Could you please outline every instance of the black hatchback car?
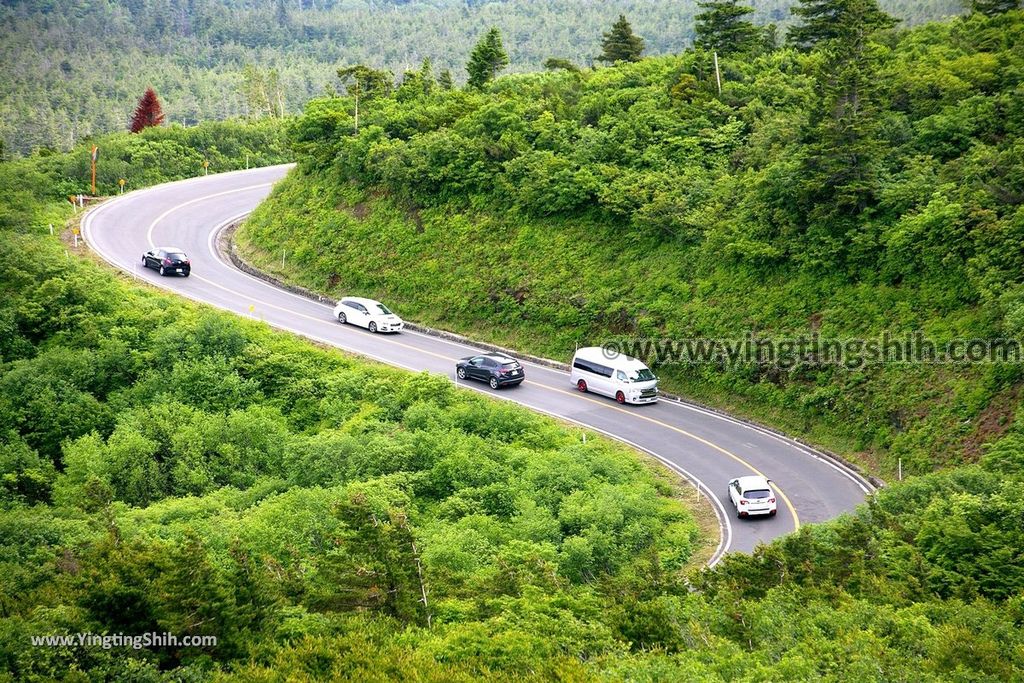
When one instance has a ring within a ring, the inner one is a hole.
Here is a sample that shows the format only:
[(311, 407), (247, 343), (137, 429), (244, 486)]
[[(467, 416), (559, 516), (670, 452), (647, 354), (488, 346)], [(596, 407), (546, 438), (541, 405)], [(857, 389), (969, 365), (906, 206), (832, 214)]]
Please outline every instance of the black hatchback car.
[(501, 354), (484, 354), (463, 358), (456, 364), (456, 374), (460, 380), (473, 379), (487, 382), (493, 390), (503, 386), (513, 386), (522, 383), (526, 377), (523, 367), (517, 360)]
[(158, 269), (160, 275), (175, 274), (180, 274), (185, 277), (189, 276), (191, 268), (190, 261), (182, 249), (171, 247), (163, 247), (146, 252), (142, 257), (142, 266)]

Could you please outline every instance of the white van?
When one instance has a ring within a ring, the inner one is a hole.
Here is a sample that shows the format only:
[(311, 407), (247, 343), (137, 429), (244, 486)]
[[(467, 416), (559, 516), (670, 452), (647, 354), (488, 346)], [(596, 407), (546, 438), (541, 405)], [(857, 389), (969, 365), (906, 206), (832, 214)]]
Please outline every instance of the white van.
[(645, 364), (635, 358), (599, 347), (585, 347), (577, 350), (573, 358), (571, 373), (571, 379), (579, 391), (584, 392), (590, 391), (614, 398), (620, 403), (652, 403), (658, 400), (657, 378)]

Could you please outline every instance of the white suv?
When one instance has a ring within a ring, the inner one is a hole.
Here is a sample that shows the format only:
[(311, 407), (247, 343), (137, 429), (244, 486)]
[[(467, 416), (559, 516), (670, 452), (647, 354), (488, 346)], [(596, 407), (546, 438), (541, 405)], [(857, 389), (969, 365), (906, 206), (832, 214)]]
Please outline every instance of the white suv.
[(383, 304), (374, 300), (355, 297), (343, 297), (334, 308), (334, 314), (340, 323), (350, 323), (367, 329), (371, 332), (400, 332), (404, 326), (403, 321)]
[(730, 480), (729, 485), (729, 496), (740, 518), (755, 515), (764, 515), (775, 516), (777, 512), (776, 494), (770, 485), (772, 481), (760, 476), (747, 476)]

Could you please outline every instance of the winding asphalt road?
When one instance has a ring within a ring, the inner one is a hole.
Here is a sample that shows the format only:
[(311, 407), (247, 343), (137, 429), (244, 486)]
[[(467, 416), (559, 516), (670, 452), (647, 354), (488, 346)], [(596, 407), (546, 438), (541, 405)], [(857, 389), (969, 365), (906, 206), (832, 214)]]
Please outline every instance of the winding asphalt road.
[[(575, 391), (566, 373), (527, 362), (527, 381), (519, 387), (493, 391), (481, 383), (472, 388), (593, 429), (644, 450), (694, 483), (712, 501), (722, 525), (722, 540), (711, 564), (727, 551), (750, 551), (759, 543), (793, 531), (803, 523), (828, 520), (854, 508), (872, 488), (861, 477), (811, 449), (780, 436), (701, 408), (668, 400), (645, 406), (620, 406), (612, 400)], [(479, 351), (469, 346), (408, 330), (398, 335), (384, 336), (335, 322), (329, 307), (280, 289), (235, 269), (215, 251), (215, 237), (222, 228), (247, 214), (268, 195), (274, 182), (283, 177), (291, 166), (285, 165), (206, 176), (136, 191), (104, 203), (85, 215), (82, 231), (88, 245), (109, 263), (147, 282), (179, 294), (353, 352), (407, 369), (443, 374), (453, 379), (455, 360)], [(726, 491), (729, 478), (760, 473), (774, 480), (781, 501), (776, 518), (737, 520)], [(191, 258), (193, 271), (189, 278), (159, 276), (155, 271), (141, 267), (141, 254), (155, 246), (181, 246)]]

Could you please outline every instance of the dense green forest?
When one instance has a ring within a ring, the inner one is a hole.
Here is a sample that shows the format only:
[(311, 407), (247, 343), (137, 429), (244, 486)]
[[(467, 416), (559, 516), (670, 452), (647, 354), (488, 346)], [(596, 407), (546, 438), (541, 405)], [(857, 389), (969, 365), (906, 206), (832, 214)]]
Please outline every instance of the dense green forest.
[[(860, 29), (823, 40), (812, 49), (754, 47), (722, 57), (719, 94), (711, 54), (698, 50), (605, 68), (505, 76), (479, 91), (422, 88), (421, 79), (363, 104), (359, 134), (353, 134), (352, 101), (341, 97), (316, 99), (290, 128), (300, 166), (239, 232), (239, 240), (251, 261), (319, 292), (376, 294), (408, 318), (565, 361), (579, 344), (614, 338), (782, 338), (817, 333), (829, 339), (873, 338), (919, 331), (940, 344), (953, 339), (1021, 338), (1024, 325), (1024, 15), (1015, 11), (990, 17), (979, 14), (901, 31), (879, 17), (881, 29), (866, 39)], [(1022, 364), (888, 364), (849, 368), (802, 359), (789, 368), (768, 363), (665, 364), (657, 369), (667, 389), (748, 414), (852, 456), (888, 478), (902, 468), (917, 473), (979, 457), (985, 444), (1007, 430), (1020, 403)], [(285, 269), (272, 263), (283, 247), (291, 257)]]
[[(152, 85), (164, 101), (168, 120), (189, 125), (208, 120), (299, 112), (306, 101), (338, 86), (334, 70), (346, 64), (365, 63), (401, 74), (430, 58), (438, 70), (449, 69), (457, 82), (463, 82), (470, 46), (492, 25), (504, 33), (513, 71), (536, 69), (549, 57), (563, 57), (585, 65), (599, 55), (601, 35), (621, 11), (627, 14), (646, 41), (648, 54), (677, 53), (692, 42), (694, 0), (623, 0), (612, 3), (560, 0), (385, 2), (353, 0), (161, 0), (153, 3), (130, 0), (83, 0), (69, 4), (44, 0), (17, 0), (0, 5), (0, 131), (0, 155), (24, 154), (39, 148), (67, 149), (86, 137), (126, 129), (134, 102)], [(961, 12), (960, 0), (886, 0), (885, 7), (912, 24)], [(787, 24), (790, 0), (757, 1), (756, 22)]]
[[(455, 388), (445, 379), (387, 369), (146, 288), (72, 253), (43, 227), (73, 217), (62, 195), (81, 184), (83, 149), (0, 165), (4, 220), (0, 229), (0, 680), (361, 680), (640, 680), (1008, 681), (1024, 676), (1024, 539), (1017, 512), (1024, 462), (1024, 431), (1017, 425), (975, 465), (915, 478), (882, 491), (854, 515), (801, 531), (747, 556), (730, 557), (711, 571), (694, 568), (714, 540), (687, 509), (693, 497), (631, 451), (504, 403)], [(198, 173), (138, 151), (172, 145), (198, 159), (212, 147), (236, 151), (222, 163), (233, 169), (265, 129), (229, 123), (109, 136), (102, 148), (120, 151), (125, 175), (155, 182)], [(32, 646), (30, 636), (80, 633), (217, 635), (217, 647)]]

